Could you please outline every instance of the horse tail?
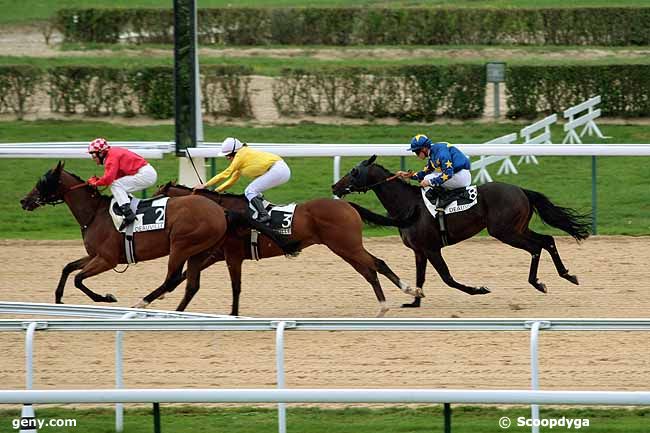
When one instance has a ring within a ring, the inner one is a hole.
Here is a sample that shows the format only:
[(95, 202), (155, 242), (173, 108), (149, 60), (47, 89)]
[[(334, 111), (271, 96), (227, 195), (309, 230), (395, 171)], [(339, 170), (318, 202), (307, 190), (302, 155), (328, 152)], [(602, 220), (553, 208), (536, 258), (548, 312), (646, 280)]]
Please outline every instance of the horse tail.
[(591, 214), (581, 214), (571, 208), (567, 208), (554, 205), (546, 196), (538, 192), (527, 190), (522, 188), (528, 199), (532, 208), (540, 217), (544, 223), (553, 227), (560, 229), (569, 234), (578, 241), (587, 239), (590, 234), (591, 222)]
[(251, 217), (248, 213), (236, 211), (231, 209), (224, 209), (228, 224), (228, 229), (241, 227), (243, 226), (249, 228), (254, 229), (268, 237), (282, 249), (285, 255), (297, 256), (301, 251), (300, 242), (296, 240), (288, 240), (285, 236), (279, 235), (266, 225), (259, 222)]
[(364, 222), (371, 225), (390, 226), (401, 228), (410, 227), (417, 218), (417, 213), (412, 209), (410, 213), (404, 218), (395, 219), (377, 214), (359, 205), (352, 202), (348, 202), (359, 214)]

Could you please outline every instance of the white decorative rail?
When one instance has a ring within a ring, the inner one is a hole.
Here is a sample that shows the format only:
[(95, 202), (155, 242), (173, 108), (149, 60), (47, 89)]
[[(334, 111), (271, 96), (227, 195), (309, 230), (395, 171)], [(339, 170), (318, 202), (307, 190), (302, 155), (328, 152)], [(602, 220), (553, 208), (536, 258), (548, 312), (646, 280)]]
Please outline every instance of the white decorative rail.
[[(596, 96), (582, 103), (568, 109), (563, 112), (564, 118), (569, 120), (564, 125), (564, 131), (567, 133), (562, 143), (577, 144), (582, 144), (581, 138), (586, 132), (590, 136), (594, 134), (601, 139), (608, 138), (604, 136), (594, 121), (597, 118), (601, 116), (601, 109), (594, 109), (595, 106), (601, 102), (601, 96)], [(579, 136), (575, 131), (578, 127), (586, 125)], [(586, 110), (588, 111), (577, 118), (574, 116)]]

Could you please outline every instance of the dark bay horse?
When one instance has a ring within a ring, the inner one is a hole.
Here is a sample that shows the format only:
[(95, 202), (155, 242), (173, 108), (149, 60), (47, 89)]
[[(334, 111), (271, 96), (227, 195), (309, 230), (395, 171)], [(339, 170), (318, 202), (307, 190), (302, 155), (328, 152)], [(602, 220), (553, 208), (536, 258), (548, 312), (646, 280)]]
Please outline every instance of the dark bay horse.
[[(362, 221), (358, 212), (365, 212), (362, 207), (340, 200), (321, 198), (298, 204), (295, 209), (290, 240), (298, 241), (301, 249), (316, 244), (323, 244), (348, 263), (371, 284), (380, 306), (379, 316), (383, 316), (388, 309), (383, 291), (378, 279), (377, 273), (384, 275), (394, 284), (406, 293), (416, 297), (420, 295), (402, 281), (382, 260), (372, 255), (364, 248), (362, 240)], [(231, 314), (237, 315), (241, 288), (241, 268), (243, 260), (252, 258), (250, 247), (250, 231), (247, 231), (246, 242), (240, 239), (226, 240), (227, 251), (235, 251), (239, 247), (239, 254), (226, 254), (225, 257), (211, 256), (203, 266), (208, 266), (218, 260), (226, 260), (231, 277), (233, 301)], [(248, 202), (244, 196), (199, 189), (195, 194), (209, 198), (225, 208), (248, 213)], [(193, 193), (191, 188), (170, 182), (158, 189), (157, 193), (161, 193), (171, 197), (186, 196)], [(259, 240), (261, 258), (273, 257), (282, 254), (281, 250), (269, 242), (262, 236)], [(374, 224), (392, 226), (399, 224), (388, 218), (379, 216), (373, 220)]]
[[(134, 233), (135, 255), (139, 262), (169, 255), (167, 274), (164, 283), (152, 293), (154, 299), (179, 284), (183, 266), (187, 261), (187, 284), (185, 294), (177, 309), (183, 311), (198, 290), (201, 265), (212, 254), (219, 254), (230, 228), (234, 229), (242, 226), (265, 230), (270, 242), (278, 241), (271, 230), (253, 220), (246, 214), (225, 210), (214, 202), (199, 196), (190, 196), (168, 200), (165, 228), (161, 230)], [(22, 209), (31, 211), (45, 204), (53, 205), (65, 202), (80, 225), (87, 255), (66, 265), (63, 270), (55, 294), (55, 303), (62, 303), (65, 282), (72, 271), (81, 270), (74, 278), (75, 286), (96, 302), (117, 302), (113, 294), (99, 295), (84, 285), (84, 280), (126, 263), (123, 235), (115, 229), (108, 211), (110, 197), (104, 195), (77, 176), (64, 170), (63, 162), (59, 162), (56, 168), (49, 170), (37, 183), (33, 190), (21, 200)], [(288, 246), (287, 253), (291, 253), (295, 250)], [(280, 252), (283, 247), (277, 247)]]
[[(533, 287), (544, 293), (548, 292), (546, 286), (538, 280), (537, 273), (541, 250), (545, 249), (551, 256), (559, 276), (577, 285), (578, 280), (563, 264), (552, 236), (535, 233), (528, 227), (533, 213), (537, 213), (544, 223), (564, 231), (579, 241), (589, 237), (590, 221), (589, 215), (581, 215), (572, 209), (556, 206), (542, 194), (504, 183), (493, 182), (478, 186), (478, 203), (466, 211), (447, 215), (448, 240), (450, 245), (468, 239), (486, 227), (490, 235), (511, 246), (528, 251), (532, 256), (528, 280)], [(416, 263), (416, 290), (421, 290), (425, 281), (426, 265), (428, 259), (446, 284), (471, 295), (490, 293), (486, 287), (469, 287), (454, 280), (441, 254), (442, 244), (439, 227), (423, 203), (420, 187), (395, 178), (387, 169), (375, 163), (376, 155), (359, 164), (332, 186), (332, 190), (339, 198), (351, 192), (374, 191), (390, 217), (399, 220), (409, 213), (415, 212), (419, 217), (416, 222), (405, 228), (399, 228), (403, 243), (414, 251)], [(421, 299), (417, 298), (412, 304), (405, 304), (404, 307), (418, 307)]]

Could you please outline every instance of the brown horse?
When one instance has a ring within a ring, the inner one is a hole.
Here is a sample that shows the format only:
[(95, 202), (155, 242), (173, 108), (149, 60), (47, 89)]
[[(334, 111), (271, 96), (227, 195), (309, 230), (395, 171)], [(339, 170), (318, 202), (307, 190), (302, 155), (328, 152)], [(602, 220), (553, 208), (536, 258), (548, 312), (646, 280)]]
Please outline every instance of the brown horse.
[[(371, 284), (380, 306), (379, 316), (383, 316), (388, 309), (385, 302), (385, 297), (377, 276), (378, 271), (404, 292), (413, 296), (421, 295), (406, 284), (388, 267), (384, 261), (372, 255), (363, 247), (362, 232), (363, 223), (359, 214), (365, 209), (341, 200), (323, 198), (312, 200), (296, 205), (290, 240), (299, 241), (301, 249), (316, 244), (323, 244), (348, 263)], [(226, 239), (227, 251), (233, 251), (239, 248), (239, 255), (213, 256), (203, 266), (208, 266), (216, 260), (226, 260), (232, 283), (233, 302), (231, 314), (236, 315), (238, 311), (239, 298), (241, 290), (241, 266), (244, 259), (251, 259), (250, 242), (250, 231), (245, 242), (238, 240), (231, 243)], [(225, 208), (244, 212), (248, 212), (248, 203), (245, 196), (201, 190), (195, 193), (209, 198)], [(161, 193), (172, 197), (192, 195), (192, 188), (170, 182), (158, 189), (157, 194)], [(283, 253), (262, 236), (259, 241), (261, 258), (273, 257)], [(388, 218), (375, 220), (376, 225), (396, 226), (396, 222)]]
[[(559, 276), (577, 285), (579, 280), (567, 270), (562, 261), (552, 236), (536, 233), (528, 227), (533, 214), (537, 213), (544, 223), (564, 231), (579, 241), (589, 237), (590, 221), (589, 215), (583, 215), (572, 209), (556, 206), (543, 194), (504, 183), (492, 182), (478, 187), (478, 203), (465, 211), (449, 215), (447, 219), (448, 240), (450, 245), (468, 239), (486, 227), (490, 235), (511, 246), (525, 250), (532, 256), (529, 272), (528, 282), (537, 290), (546, 294), (547, 286), (537, 279), (537, 270), (542, 249), (549, 252)], [(438, 224), (426, 208), (421, 197), (421, 188), (398, 179), (389, 171), (375, 162), (375, 155), (359, 164), (332, 186), (332, 190), (339, 198), (351, 192), (374, 192), (391, 217), (400, 220), (405, 213), (417, 215), (415, 222), (400, 230), (403, 243), (414, 251), (416, 264), (416, 289), (422, 289), (425, 279), (427, 260), (432, 264), (445, 283), (450, 286), (472, 295), (490, 293), (486, 287), (473, 287), (462, 284), (453, 279), (441, 254), (442, 242)], [(417, 298), (412, 304), (405, 304), (404, 307), (419, 307), (421, 299)], [(372, 218), (370, 214), (364, 217)]]
[[(253, 220), (246, 214), (238, 212), (228, 212), (214, 202), (197, 195), (168, 200), (165, 228), (161, 230), (134, 233), (135, 255), (140, 262), (169, 255), (167, 274), (164, 283), (154, 292), (157, 297), (178, 285), (183, 266), (187, 262), (187, 284), (185, 294), (177, 309), (184, 310), (198, 290), (201, 265), (212, 254), (219, 254), (230, 227), (244, 226), (266, 231), (270, 243), (278, 241), (271, 230)], [(76, 287), (96, 302), (117, 302), (113, 294), (99, 295), (84, 285), (84, 280), (127, 262), (124, 247), (123, 235), (115, 229), (108, 211), (111, 198), (101, 194), (79, 177), (63, 169), (63, 163), (59, 162), (56, 168), (49, 170), (37, 183), (33, 190), (21, 200), (22, 209), (31, 211), (45, 204), (55, 205), (65, 201), (81, 228), (84, 245), (89, 255), (69, 263), (64, 267), (55, 294), (55, 303), (62, 303), (64, 287), (70, 273), (80, 269), (74, 280)], [(293, 253), (294, 249), (287, 247), (286, 253)], [(277, 249), (283, 251), (282, 246)]]

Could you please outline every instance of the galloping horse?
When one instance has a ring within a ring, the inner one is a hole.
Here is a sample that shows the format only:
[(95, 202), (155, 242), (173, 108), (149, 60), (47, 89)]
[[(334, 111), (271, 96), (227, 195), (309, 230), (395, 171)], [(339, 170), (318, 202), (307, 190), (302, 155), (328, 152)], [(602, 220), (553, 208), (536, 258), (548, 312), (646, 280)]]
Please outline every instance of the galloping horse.
[[(167, 275), (163, 284), (154, 292), (157, 297), (179, 284), (183, 266), (187, 260), (187, 284), (185, 294), (177, 309), (183, 311), (199, 288), (201, 265), (211, 253), (219, 253), (230, 227), (251, 226), (266, 233), (273, 242), (279, 241), (269, 229), (251, 219), (247, 214), (225, 211), (220, 205), (199, 196), (176, 198), (168, 201), (165, 229), (134, 234), (135, 244), (135, 255), (140, 262), (169, 255)], [(113, 294), (99, 295), (84, 285), (84, 280), (127, 262), (124, 247), (123, 235), (115, 229), (108, 211), (110, 197), (100, 194), (96, 188), (89, 185), (79, 177), (62, 169), (64, 164), (60, 161), (55, 169), (48, 170), (32, 190), (21, 201), (22, 208), (30, 212), (44, 204), (56, 205), (65, 201), (81, 228), (84, 244), (88, 255), (67, 264), (63, 269), (55, 294), (55, 303), (62, 303), (64, 287), (70, 272), (82, 269), (74, 278), (75, 286), (96, 302), (118, 302)], [(286, 253), (292, 253), (296, 251), (288, 245)]]
[[(371, 284), (380, 306), (379, 316), (383, 316), (388, 309), (385, 303), (385, 297), (377, 276), (378, 272), (385, 276), (405, 293), (415, 296), (420, 295), (402, 281), (382, 260), (372, 255), (364, 248), (362, 240), (362, 229), (363, 223), (359, 215), (366, 210), (356, 205), (339, 200), (321, 198), (301, 203), (296, 206), (290, 239), (299, 242), (301, 249), (316, 244), (323, 244), (348, 263)], [(203, 266), (208, 266), (218, 260), (226, 259), (231, 278), (233, 301), (231, 314), (237, 315), (241, 288), (241, 267), (243, 260), (252, 258), (249, 231), (246, 241), (227, 242), (229, 251), (240, 249), (239, 254), (231, 254), (224, 257), (212, 256)], [(248, 202), (244, 196), (199, 189), (195, 194), (209, 198), (225, 208), (244, 212), (248, 212)], [(172, 197), (192, 195), (192, 188), (170, 182), (158, 189), (157, 193), (161, 193)], [(270, 244), (262, 237), (259, 241), (260, 249), (260, 258), (274, 257), (282, 253), (277, 247)], [(398, 223), (388, 218), (379, 216), (373, 222), (378, 225), (394, 226)]]
[[(528, 251), (532, 256), (528, 281), (537, 290), (546, 293), (547, 287), (536, 278), (542, 248), (549, 252), (559, 276), (577, 285), (579, 280), (566, 269), (558, 253), (553, 237), (530, 231), (529, 224), (534, 212), (538, 214), (544, 223), (564, 231), (579, 241), (588, 238), (590, 224), (588, 215), (580, 215), (573, 209), (556, 206), (542, 194), (504, 183), (493, 182), (478, 186), (478, 203), (465, 211), (447, 215), (448, 244), (455, 244), (471, 237), (486, 227), (490, 235), (511, 246)], [(415, 223), (400, 230), (403, 243), (414, 251), (416, 263), (416, 290), (421, 290), (425, 281), (426, 265), (428, 259), (446, 284), (471, 295), (490, 293), (486, 287), (472, 287), (464, 285), (454, 280), (441, 254), (442, 242), (438, 225), (424, 205), (419, 186), (411, 185), (395, 177), (383, 167), (375, 163), (376, 155), (359, 164), (332, 186), (332, 190), (339, 198), (351, 192), (365, 192), (373, 190), (391, 218), (399, 220), (414, 211), (419, 217)], [(404, 307), (420, 307), (420, 299), (416, 298), (412, 304), (405, 304)]]

